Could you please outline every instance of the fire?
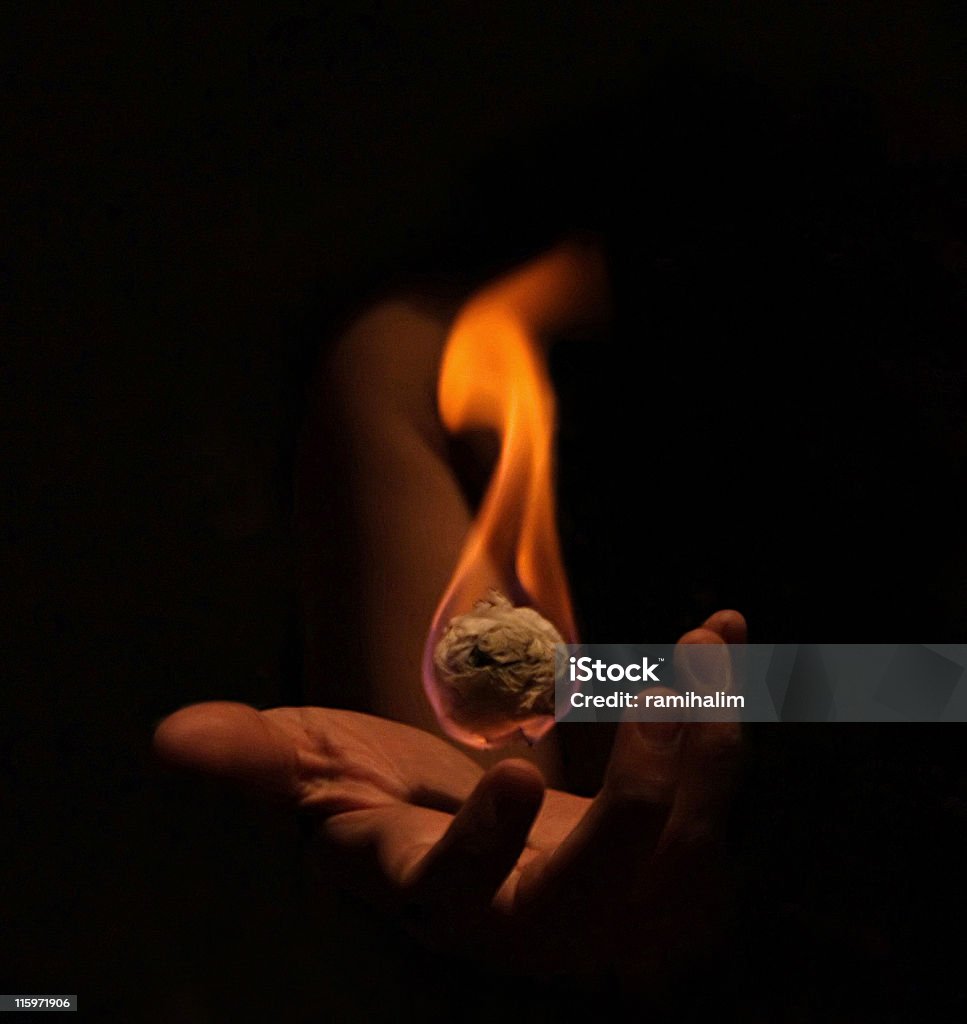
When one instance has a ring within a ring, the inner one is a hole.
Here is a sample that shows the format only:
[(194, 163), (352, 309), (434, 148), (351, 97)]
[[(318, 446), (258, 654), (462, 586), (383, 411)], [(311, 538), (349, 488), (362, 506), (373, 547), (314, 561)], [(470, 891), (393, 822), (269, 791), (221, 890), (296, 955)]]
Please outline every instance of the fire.
[(566, 643), (576, 642), (577, 634), (556, 525), (554, 471), (555, 396), (550, 382), (542, 338), (557, 326), (573, 321), (587, 304), (589, 280), (599, 275), (596, 261), (588, 248), (571, 244), (556, 249), (491, 284), (470, 299), (456, 318), (444, 349), (438, 384), (438, 406), (443, 423), (452, 434), (478, 428), (497, 432), (500, 454), (480, 508), (468, 533), (453, 576), (434, 615), (424, 652), (423, 675), (426, 692), (442, 725), (451, 736), (471, 746), (486, 747), (523, 733), (533, 743), (554, 725), (549, 714), (506, 722), (496, 737), (491, 730), (486, 737), (455, 718), (452, 704), (434, 669), (434, 650), (449, 622), (497, 589), (515, 605), (531, 607), (550, 622)]

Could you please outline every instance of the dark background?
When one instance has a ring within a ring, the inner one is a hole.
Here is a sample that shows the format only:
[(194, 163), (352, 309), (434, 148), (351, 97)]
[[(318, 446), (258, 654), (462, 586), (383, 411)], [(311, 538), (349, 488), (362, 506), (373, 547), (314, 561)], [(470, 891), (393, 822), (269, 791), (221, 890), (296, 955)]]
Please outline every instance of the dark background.
[[(785, 371), (767, 340), (794, 336), (805, 381), (823, 380), (857, 326), (875, 321), (899, 356), (880, 370), (879, 413), (914, 379), (918, 448), (894, 425), (895, 443), (923, 493), (966, 447), (961, 411), (965, 122), (964, 33), (955, 6), (738, 4), (726, 16), (696, 2), (654, 10), (635, 4), (416, 9), (416, 5), (286, 5), (213, 14), (36, 5), (6, 12), (4, 246), (3, 462), (11, 469), (2, 519), (12, 611), (2, 622), (0, 989), (77, 992), (92, 1018), (198, 1021), (238, 1018), (244, 1002), (277, 1019), (368, 1016), (405, 998), (430, 1013), (437, 997), (464, 1003), (467, 991), (426, 957), (395, 968), (382, 927), (313, 916), (300, 874), (294, 823), (164, 777), (147, 759), (149, 732), (160, 715), (193, 699), (230, 698), (266, 705), (299, 699), (299, 659), (289, 481), (305, 386), (316, 354), (355, 305), (406, 273), (444, 271), (469, 281), (570, 226), (605, 230), (618, 278), (619, 336), (654, 338), (672, 383), (641, 411), (642, 455), (615, 444), (592, 466), (613, 423), (579, 404), (581, 380), (621, 388), (629, 410), (651, 365), (630, 343), (596, 368), (573, 346), (557, 359), (571, 460), (562, 518), (579, 607), (588, 626), (618, 614), (669, 633), (716, 603), (739, 605), (775, 640), (845, 639), (854, 603), (867, 640), (902, 621), (918, 639), (953, 640), (963, 605), (962, 545), (952, 504), (962, 477), (946, 474), (926, 517), (915, 502), (898, 518), (930, 553), (900, 575), (923, 599), (856, 583), (883, 566), (871, 541), (836, 594), (828, 631), (809, 613), (828, 578), (815, 571), (817, 550), (836, 568), (855, 545), (828, 525), (817, 541), (801, 494), (782, 484), (781, 516), (716, 524), (700, 505), (659, 525), (661, 546), (641, 547), (642, 519), (628, 510), (602, 538), (581, 500), (580, 472), (637, 474), (657, 464), (670, 495), (709, 471), (713, 505), (746, 463), (722, 437), (722, 398), (709, 383), (729, 369), (740, 410), (758, 375)], [(787, 821), (776, 859), (800, 850), (783, 883), (794, 890), (805, 873), (833, 904), (854, 888), (866, 847), (893, 863), (916, 852), (916, 875), (935, 888), (911, 893), (898, 912), (927, 962), (957, 863), (963, 773), (956, 735), (863, 734), (836, 741), (890, 809), (898, 789), (930, 815), (895, 822), (844, 787), (834, 754), (765, 798), (771, 822), (813, 813), (810, 831)], [(792, 427), (813, 415), (805, 383), (792, 390), (785, 438), (825, 476), (845, 486), (857, 476), (824, 456), (846, 428), (855, 464), (881, 441), (842, 407), (864, 377), (867, 348), (847, 356), (819, 437)], [(621, 567), (631, 549), (633, 566), (678, 589), (660, 610), (631, 582), (624, 603), (597, 591), (600, 561)], [(829, 825), (819, 793), (832, 791), (853, 831), (826, 837), (841, 857), (834, 883), (801, 853)], [(891, 487), (892, 463), (884, 456), (860, 502), (870, 523)], [(750, 414), (738, 427), (746, 440), (769, 436), (756, 465), (773, 465), (786, 446)], [(701, 383), (689, 378), (682, 336), (719, 360)], [(507, 1004), (501, 986), (481, 978), (470, 1001), (483, 1015)], [(738, 337), (748, 310), (751, 325), (739, 373), (712, 336)], [(746, 559), (707, 540), (737, 528), (760, 547)], [(773, 1000), (808, 1005), (818, 981), (782, 982)], [(774, 555), (788, 535), (805, 582), (790, 586)], [(874, 872), (869, 902), (893, 902), (898, 878)], [(698, 532), (713, 559), (665, 554)], [(725, 455), (683, 471), (672, 457), (696, 450)], [(683, 426), (674, 411), (683, 390), (704, 413)], [(767, 211), (747, 216), (734, 196), (770, 197)], [(533, 1017), (546, 1002), (517, 993), (512, 1007)], [(901, 991), (912, 999), (926, 981), (914, 971)], [(656, 423), (675, 426), (663, 456)], [(833, 224), (812, 232), (823, 209)]]

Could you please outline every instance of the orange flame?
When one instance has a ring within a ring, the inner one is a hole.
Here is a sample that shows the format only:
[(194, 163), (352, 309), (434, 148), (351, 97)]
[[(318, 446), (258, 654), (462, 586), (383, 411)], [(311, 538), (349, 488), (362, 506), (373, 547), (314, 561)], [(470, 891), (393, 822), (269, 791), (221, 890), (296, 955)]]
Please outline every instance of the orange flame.
[[(592, 254), (582, 246), (566, 244), (493, 283), (470, 299), (456, 318), (444, 350), (438, 384), (438, 404), (443, 423), (452, 434), (473, 429), (495, 430), (500, 441), (499, 458), (479, 511), (469, 531), (453, 577), (434, 616), (424, 653), (423, 670), (425, 688), (440, 722), (451, 736), (471, 746), (486, 747), (496, 741), (476, 734), (449, 718), (435, 676), (433, 658), (436, 644), (452, 617), (468, 612), (495, 587), (517, 605), (531, 606), (556, 627), (566, 643), (576, 642), (577, 635), (556, 525), (553, 454), (556, 407), (540, 336), (573, 319), (587, 302), (589, 261)], [(533, 742), (553, 727), (553, 718), (547, 717), (508, 724), (512, 736), (520, 730)]]

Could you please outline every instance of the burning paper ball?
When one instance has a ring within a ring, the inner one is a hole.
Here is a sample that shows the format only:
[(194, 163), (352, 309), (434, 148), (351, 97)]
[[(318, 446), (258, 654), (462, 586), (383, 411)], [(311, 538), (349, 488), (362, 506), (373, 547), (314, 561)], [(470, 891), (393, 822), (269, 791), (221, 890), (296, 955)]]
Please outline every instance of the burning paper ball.
[(461, 726), (485, 733), (513, 728), (513, 723), (554, 714), (555, 646), (564, 642), (555, 627), (532, 608), (515, 606), (495, 589), (487, 599), (476, 602), (472, 611), (451, 620), (434, 650), (434, 666), (437, 679), (445, 691), (449, 714)]

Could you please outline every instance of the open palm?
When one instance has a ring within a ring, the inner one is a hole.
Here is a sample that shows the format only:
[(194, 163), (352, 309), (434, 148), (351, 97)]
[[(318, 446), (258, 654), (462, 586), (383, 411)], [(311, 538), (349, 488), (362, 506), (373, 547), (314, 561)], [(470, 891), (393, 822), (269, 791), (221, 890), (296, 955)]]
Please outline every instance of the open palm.
[[(245, 705), (219, 702), (193, 705), (167, 718), (156, 731), (155, 748), (167, 763), (239, 782), (278, 797), (311, 817), (320, 868), (331, 882), (352, 889), (395, 914), (419, 939), (503, 969), (550, 975), (558, 973), (647, 977), (665, 972), (718, 938), (727, 902), (719, 846), (738, 756), (738, 726), (726, 723), (625, 723), (619, 727), (602, 789), (593, 800), (546, 788), (538, 769), (524, 760), (503, 760), (487, 771), (442, 739), (403, 724), (351, 711), (309, 707), (257, 711)], [(745, 627), (736, 613), (720, 613), (681, 642), (721, 644)]]

